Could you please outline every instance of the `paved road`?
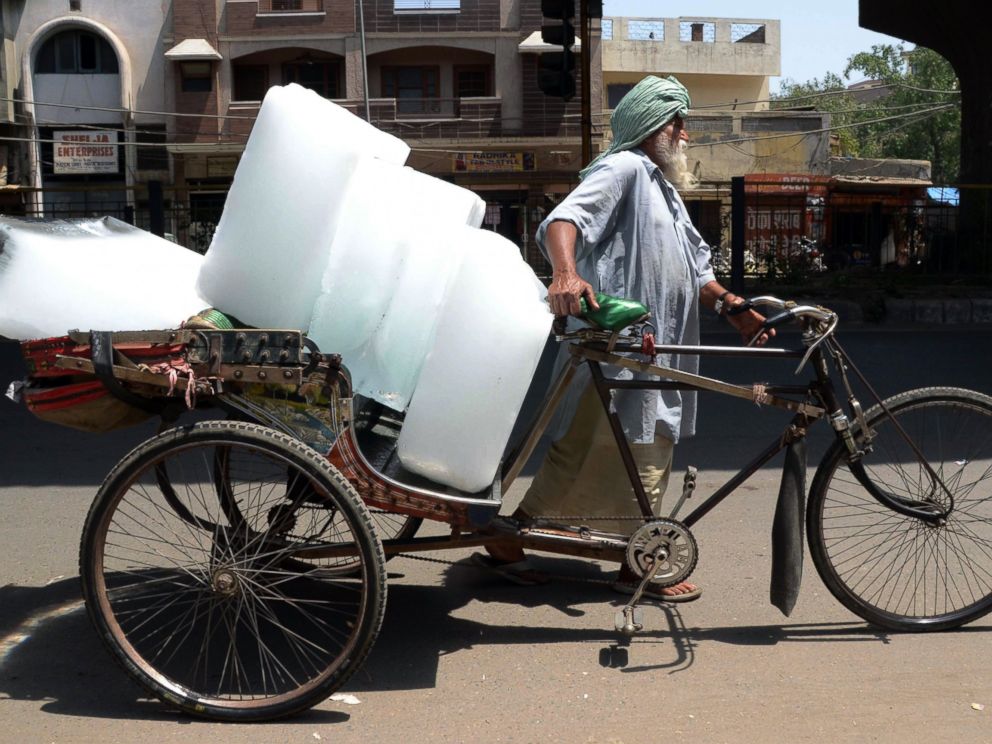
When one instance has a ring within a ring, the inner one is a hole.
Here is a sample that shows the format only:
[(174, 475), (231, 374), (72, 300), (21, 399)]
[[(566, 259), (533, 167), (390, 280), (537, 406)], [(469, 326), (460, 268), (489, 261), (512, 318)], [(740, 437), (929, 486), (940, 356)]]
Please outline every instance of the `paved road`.
[[(665, 740), (710, 742), (903, 741), (936, 734), (948, 742), (992, 739), (991, 620), (955, 632), (928, 636), (890, 634), (874, 630), (839, 606), (828, 594), (807, 560), (807, 577), (795, 612), (787, 619), (768, 604), (769, 526), (778, 482), (774, 466), (764, 470), (695, 529), (702, 553), (695, 578), (706, 588), (703, 600), (683, 607), (645, 610), (649, 629), (624, 649), (611, 628), (618, 598), (604, 587), (563, 581), (538, 589), (509, 586), (466, 565), (467, 552), (448, 554), (453, 566), (398, 559), (390, 564), (389, 605), (384, 629), (366, 665), (346, 687), (361, 704), (326, 703), (293, 721), (263, 726), (220, 725), (191, 721), (141, 697), (102, 649), (80, 606), (75, 555), (79, 532), (90, 499), (104, 473), (150, 430), (145, 428), (97, 438), (37, 423), (7, 401), (0, 401), (0, 544), (5, 552), (0, 584), (0, 742), (208, 741), (213, 742), (415, 742), (500, 741), (641, 742)], [(957, 384), (991, 392), (992, 330), (921, 332), (858, 331), (849, 334), (849, 349), (883, 393), (926, 384)], [(700, 467), (700, 492), (711, 490), (777, 431), (783, 418), (749, 404), (705, 399), (698, 439), (679, 448), (678, 468), (689, 462)], [(588, 579), (609, 576), (609, 566), (541, 555), (539, 566)], [(768, 378), (767, 370), (738, 369), (713, 361), (704, 371), (740, 380)], [(14, 349), (0, 343), (0, 381), (11, 376)], [(521, 487), (515, 487), (507, 501), (520, 499)]]

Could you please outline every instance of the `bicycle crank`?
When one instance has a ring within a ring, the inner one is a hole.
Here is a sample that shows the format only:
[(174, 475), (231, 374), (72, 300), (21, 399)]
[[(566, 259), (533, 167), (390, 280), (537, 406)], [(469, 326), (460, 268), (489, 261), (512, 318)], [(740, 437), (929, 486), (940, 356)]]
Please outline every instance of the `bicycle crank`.
[(687, 527), (678, 521), (670, 519), (658, 519), (645, 524), (633, 533), (629, 540), (626, 556), (628, 566), (641, 580), (629, 603), (615, 614), (615, 628), (627, 638), (643, 628), (638, 603), (648, 585), (653, 583), (660, 587), (669, 587), (685, 581), (691, 574), (698, 560), (698, 548), (694, 537)]

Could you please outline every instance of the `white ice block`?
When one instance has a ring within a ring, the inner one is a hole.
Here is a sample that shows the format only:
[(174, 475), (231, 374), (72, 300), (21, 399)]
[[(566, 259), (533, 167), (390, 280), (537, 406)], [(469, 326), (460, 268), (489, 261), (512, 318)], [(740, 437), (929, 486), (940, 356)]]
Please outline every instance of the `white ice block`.
[(544, 300), (546, 292), (513, 244), (495, 233), (479, 230), (467, 230), (464, 261), (439, 317), (433, 346), (426, 359), (399, 438), (398, 454), (406, 469), (469, 493), (486, 489), (494, 479), (509, 436), (544, 347), (553, 319)]
[(470, 249), (460, 237), (467, 232), (481, 232), (467, 227), (448, 229), (436, 227), (431, 231), (419, 231), (400, 281), (395, 287), (389, 309), (371, 341), (371, 370), (362, 392), (397, 410), (405, 410), (410, 402), (418, 383), (423, 365), (434, 343), (443, 307), (452, 292), (464, 257)]
[(87, 220), (59, 220), (42, 223), (2, 217), (0, 221), (0, 335), (15, 339), (30, 339), (64, 335), (69, 330), (144, 330), (177, 327), (184, 321), (209, 305), (194, 289), (203, 256), (110, 217)]
[(372, 155), (397, 165), (404, 163), (410, 148), (400, 140), (378, 130), (341, 107), (296, 84), (269, 88), (236, 172), (221, 219), (199, 277), (197, 288), (210, 304), (254, 326), (308, 329), (351, 178), (361, 154)]
[(486, 204), (471, 191), (405, 167), (401, 167), (372, 158), (361, 159), (349, 187), (310, 324), (309, 336), (322, 350), (341, 354), (352, 376), (354, 389), (400, 411), (406, 407), (433, 336), (439, 306), (448, 292), (448, 280), (457, 269), (460, 253), (457, 243), (444, 237), (447, 226), (481, 225)]

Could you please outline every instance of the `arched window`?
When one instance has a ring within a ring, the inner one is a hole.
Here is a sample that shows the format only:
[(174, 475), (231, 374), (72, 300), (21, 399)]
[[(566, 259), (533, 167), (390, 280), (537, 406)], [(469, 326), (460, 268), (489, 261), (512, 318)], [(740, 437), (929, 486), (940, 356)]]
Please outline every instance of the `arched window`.
[(102, 36), (86, 31), (78, 30), (67, 30), (52, 36), (43, 43), (36, 58), (35, 73), (42, 74), (119, 74), (118, 58), (110, 45)]

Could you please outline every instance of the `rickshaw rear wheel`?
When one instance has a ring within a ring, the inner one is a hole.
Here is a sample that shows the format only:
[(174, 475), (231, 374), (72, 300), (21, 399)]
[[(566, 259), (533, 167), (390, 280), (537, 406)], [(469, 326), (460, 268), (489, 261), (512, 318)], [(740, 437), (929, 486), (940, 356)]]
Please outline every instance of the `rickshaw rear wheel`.
[[(167, 431), (138, 446), (115, 467), (101, 487), (87, 517), (80, 547), (80, 571), (88, 615), (113, 656), (139, 685), (166, 702), (199, 717), (231, 721), (255, 721), (285, 717), (314, 706), (343, 685), (364, 660), (381, 627), (386, 601), (385, 557), (368, 510), (348, 482), (319, 454), (294, 438), (252, 423), (212, 420)], [(351, 567), (348, 576), (334, 570), (341, 563)]]

